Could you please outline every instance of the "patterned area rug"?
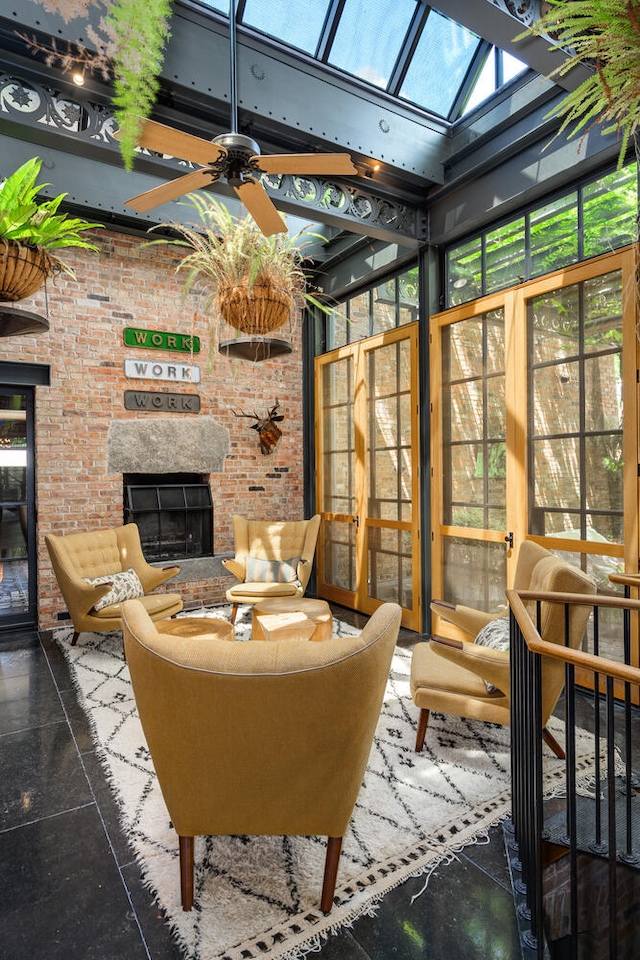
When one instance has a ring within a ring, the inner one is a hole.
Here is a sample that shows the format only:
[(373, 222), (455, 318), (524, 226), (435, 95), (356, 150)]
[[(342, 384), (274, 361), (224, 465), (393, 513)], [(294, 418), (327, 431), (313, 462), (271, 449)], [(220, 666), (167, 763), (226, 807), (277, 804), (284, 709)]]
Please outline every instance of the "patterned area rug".
[[(178, 846), (156, 778), (137, 715), (127, 667), (122, 657), (122, 634), (83, 634), (77, 647), (70, 647), (71, 629), (56, 632), (56, 637), (70, 664), (81, 702), (90, 719), (98, 749), (121, 808), (121, 820), (148, 885), (167, 914), (173, 932), (189, 960), (236, 960), (298, 958), (319, 947), (323, 937), (373, 908), (380, 897), (409, 876), (426, 873), (510, 812), (509, 730), (433, 713), (422, 754), (414, 754), (417, 713), (409, 693), (411, 651), (397, 647), (364, 783), (341, 854), (336, 891), (337, 902), (328, 918), (319, 909), (326, 838), (274, 837), (209, 837), (196, 839), (196, 904), (189, 914), (180, 909)], [(203, 609), (194, 615), (229, 617), (229, 606)], [(241, 608), (237, 634), (246, 636), (250, 614)], [(336, 622), (335, 633), (357, 633), (352, 627)]]

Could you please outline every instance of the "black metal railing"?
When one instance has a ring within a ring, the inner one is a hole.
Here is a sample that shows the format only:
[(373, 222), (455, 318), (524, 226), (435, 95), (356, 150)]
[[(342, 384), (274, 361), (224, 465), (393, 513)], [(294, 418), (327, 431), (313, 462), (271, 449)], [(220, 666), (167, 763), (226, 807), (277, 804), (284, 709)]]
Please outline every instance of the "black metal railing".
[[(637, 705), (640, 688), (640, 669), (630, 664), (632, 644), (637, 644), (640, 602), (627, 598), (511, 591), (506, 591), (511, 610), (512, 742), (512, 821), (505, 827), (523, 956), (567, 960), (621, 960), (635, 956), (640, 928), (640, 715)], [(565, 687), (556, 715), (566, 756), (559, 760), (544, 746), (542, 724), (543, 665), (546, 660), (564, 663)], [(564, 604), (565, 644), (542, 641), (539, 628), (542, 602)], [(577, 604), (593, 607), (589, 630), (591, 653), (569, 648), (570, 611)], [(608, 636), (613, 620), (620, 620), (621, 662), (600, 655), (601, 646), (611, 647)], [(577, 674), (593, 678), (593, 691), (586, 692), (577, 682)]]

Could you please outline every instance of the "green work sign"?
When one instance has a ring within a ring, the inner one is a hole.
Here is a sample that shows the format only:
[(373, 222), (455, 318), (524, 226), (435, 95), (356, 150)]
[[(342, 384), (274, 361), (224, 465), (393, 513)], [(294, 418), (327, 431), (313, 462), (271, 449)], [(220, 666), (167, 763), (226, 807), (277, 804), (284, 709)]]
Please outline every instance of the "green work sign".
[(144, 347), (192, 353), (198, 353), (200, 349), (200, 340), (197, 336), (133, 328), (124, 328), (124, 341), (125, 345), (139, 348)]

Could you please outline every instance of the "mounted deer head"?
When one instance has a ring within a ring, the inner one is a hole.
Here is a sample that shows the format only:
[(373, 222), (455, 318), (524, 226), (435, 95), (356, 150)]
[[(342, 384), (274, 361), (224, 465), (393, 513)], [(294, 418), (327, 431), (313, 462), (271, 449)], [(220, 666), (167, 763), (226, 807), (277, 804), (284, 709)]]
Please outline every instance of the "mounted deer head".
[(259, 436), (261, 452), (264, 455), (272, 454), (282, 434), (282, 432), (276, 423), (284, 419), (284, 415), (277, 415), (276, 412), (279, 406), (279, 402), (276, 398), (275, 405), (267, 412), (266, 416), (262, 417), (256, 412), (252, 414), (231, 410), (237, 417), (248, 417), (257, 421), (250, 426), (257, 431)]

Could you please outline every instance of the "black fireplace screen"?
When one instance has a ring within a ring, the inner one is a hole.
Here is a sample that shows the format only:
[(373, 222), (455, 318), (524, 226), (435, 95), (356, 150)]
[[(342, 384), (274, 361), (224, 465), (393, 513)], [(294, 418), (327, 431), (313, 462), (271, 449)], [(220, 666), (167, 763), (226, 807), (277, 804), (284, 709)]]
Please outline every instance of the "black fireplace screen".
[(130, 475), (124, 477), (124, 522), (135, 522), (138, 527), (144, 555), (148, 561), (174, 560), (212, 555), (213, 535), (213, 505), (210, 487), (207, 479), (197, 475)]

